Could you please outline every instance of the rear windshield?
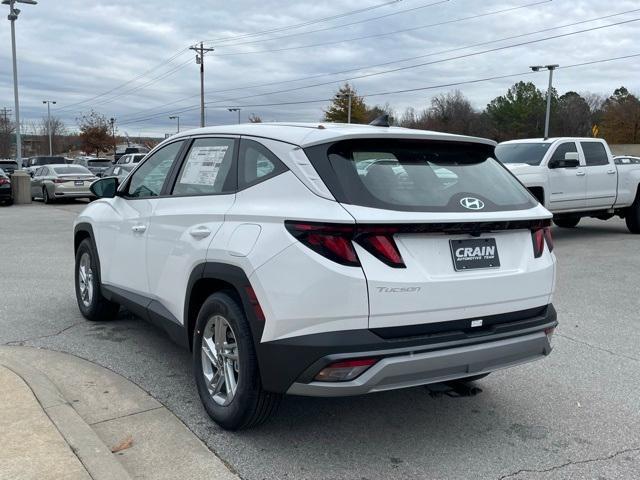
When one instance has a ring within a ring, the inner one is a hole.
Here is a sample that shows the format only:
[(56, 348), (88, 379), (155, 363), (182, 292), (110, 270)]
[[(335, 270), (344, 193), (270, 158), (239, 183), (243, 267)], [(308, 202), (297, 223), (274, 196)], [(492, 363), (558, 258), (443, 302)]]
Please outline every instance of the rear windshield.
[(58, 164), (62, 164), (66, 163), (65, 158), (60, 156), (55, 156), (57, 157), (38, 157), (34, 159), (33, 158), (32, 165), (42, 166), (43, 165)]
[(89, 170), (84, 167), (75, 165), (70, 165), (63, 167), (54, 167), (53, 169), (55, 173), (59, 175), (80, 174), (84, 174), (93, 175)]
[(528, 164), (533, 166), (540, 165), (544, 156), (552, 144), (539, 142), (537, 143), (523, 143), (499, 144), (495, 149), (495, 155), (497, 159), (506, 164), (511, 164), (515, 163)]
[(112, 162), (109, 160), (88, 160), (88, 165), (92, 167), (108, 167), (112, 165)]
[(489, 145), (445, 142), (396, 140), (350, 140), (327, 145), (311, 147), (305, 150), (312, 163), (338, 201), (345, 203), (369, 207), (409, 211), (458, 212), (475, 210), (496, 211), (534, 208), (536, 201), (505, 167), (493, 158), (493, 147)]

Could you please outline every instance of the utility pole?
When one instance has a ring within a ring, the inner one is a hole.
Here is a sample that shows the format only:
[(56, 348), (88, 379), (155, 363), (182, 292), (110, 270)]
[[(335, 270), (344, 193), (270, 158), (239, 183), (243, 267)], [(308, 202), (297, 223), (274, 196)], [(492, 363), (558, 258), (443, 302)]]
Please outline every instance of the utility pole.
[(9, 6), (9, 12), (8, 19), (11, 24), (12, 56), (13, 70), (14, 93), (16, 128), (16, 161), (19, 169), (22, 169), (22, 148), (20, 127), (19, 106), (18, 83), (17, 62), (15, 32), (15, 23), (21, 10), (15, 8), (15, 3), (20, 3), (34, 5), (38, 3), (34, 0), (2, 0), (2, 4), (5, 4)]
[(43, 104), (47, 104), (47, 126), (49, 141), (49, 155), (53, 157), (52, 144), (52, 136), (51, 123), (50, 108), (50, 104), (56, 104), (56, 101), (48, 100), (43, 100)]
[(4, 119), (4, 123), (8, 125), (9, 121), (9, 119), (8, 118), (12, 111), (12, 110), (5, 107), (4, 108), (0, 110), (1, 113)]
[(238, 114), (238, 124), (242, 123), (241, 122), (241, 108), (228, 108), (228, 111), (231, 112), (237, 112)]
[(177, 120), (177, 133), (181, 132), (180, 131), (180, 116), (176, 115), (174, 116), (169, 116), (169, 119), (172, 120)]
[(553, 71), (559, 67), (558, 63), (553, 65), (537, 66), (531, 66), (530, 68), (535, 72), (545, 69), (549, 71), (549, 81), (547, 93), (547, 99), (545, 123), (544, 137), (546, 140), (549, 136), (549, 127), (550, 121), (551, 101), (552, 87), (553, 77)]
[(190, 49), (196, 51), (196, 64), (200, 64), (200, 83), (201, 105), (201, 119), (200, 126), (203, 127), (205, 126), (205, 113), (204, 90), (204, 55), (215, 50), (212, 48), (205, 48), (202, 41), (199, 45), (191, 46)]
[(348, 93), (339, 95), (340, 98), (348, 98), (348, 104), (347, 119), (347, 123), (350, 124), (351, 122), (352, 101), (352, 93), (350, 90)]
[(112, 116), (109, 121), (109, 123), (111, 127), (112, 134), (112, 138), (114, 153), (114, 158), (115, 160), (116, 151), (117, 149), (115, 137), (115, 125), (116, 119)]

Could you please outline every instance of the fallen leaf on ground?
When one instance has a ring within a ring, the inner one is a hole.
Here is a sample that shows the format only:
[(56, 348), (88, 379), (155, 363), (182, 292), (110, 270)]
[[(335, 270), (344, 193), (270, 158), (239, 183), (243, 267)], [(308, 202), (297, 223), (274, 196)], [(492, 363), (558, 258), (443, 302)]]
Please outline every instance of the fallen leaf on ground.
[(133, 437), (129, 436), (111, 449), (111, 453), (116, 453), (129, 448), (133, 445)]

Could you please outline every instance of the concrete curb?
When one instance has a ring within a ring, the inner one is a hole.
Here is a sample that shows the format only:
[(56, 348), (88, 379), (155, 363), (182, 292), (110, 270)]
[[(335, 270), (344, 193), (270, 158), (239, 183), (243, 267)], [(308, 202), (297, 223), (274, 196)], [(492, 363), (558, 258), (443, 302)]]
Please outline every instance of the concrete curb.
[(46, 413), (85, 468), (93, 480), (105, 480), (118, 479), (129, 480), (131, 477), (93, 430), (76, 412), (66, 401), (52, 382), (41, 372), (25, 364), (17, 364), (13, 362), (4, 360), (0, 363), (20, 377), (29, 387)]
[[(213, 452), (175, 415), (148, 393), (126, 378), (100, 365), (68, 353), (23, 346), (0, 346), (0, 364), (21, 378), (32, 390), (41, 406), (94, 480), (113, 479), (167, 480), (188, 478), (194, 480), (239, 480), (238, 475)], [(112, 454), (110, 446), (117, 447), (127, 445)]]

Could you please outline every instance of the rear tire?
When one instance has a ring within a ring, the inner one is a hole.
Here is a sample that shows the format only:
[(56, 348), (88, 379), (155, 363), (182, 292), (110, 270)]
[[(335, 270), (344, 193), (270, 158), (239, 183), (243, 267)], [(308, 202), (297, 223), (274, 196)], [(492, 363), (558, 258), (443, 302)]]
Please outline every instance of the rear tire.
[(572, 217), (568, 216), (570, 217), (558, 217), (553, 219), (554, 224), (562, 228), (575, 228), (578, 224), (580, 221), (580, 217)]
[(193, 347), (193, 366), (198, 393), (209, 416), (221, 427), (228, 430), (237, 430), (252, 427), (263, 423), (278, 408), (282, 395), (264, 391), (262, 387), (258, 362), (254, 347), (250, 326), (242, 309), (230, 291), (222, 291), (210, 295), (205, 301), (199, 311), (194, 332)]
[(48, 204), (53, 203), (53, 199), (49, 196), (48, 190), (47, 188), (43, 186), (42, 191), (43, 202), (46, 204)]
[(631, 233), (636, 234), (640, 234), (640, 191), (639, 191), (633, 204), (629, 207), (625, 216), (625, 221), (628, 229)]
[(75, 269), (75, 287), (77, 303), (82, 314), (87, 320), (94, 321), (103, 321), (112, 320), (117, 316), (119, 309), (119, 305), (106, 299), (102, 294), (100, 275), (97, 259), (97, 254), (90, 239), (85, 239), (80, 244), (76, 252)]

